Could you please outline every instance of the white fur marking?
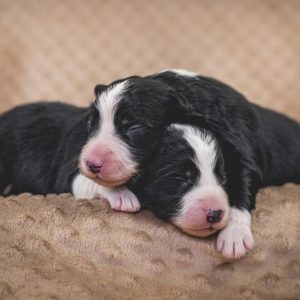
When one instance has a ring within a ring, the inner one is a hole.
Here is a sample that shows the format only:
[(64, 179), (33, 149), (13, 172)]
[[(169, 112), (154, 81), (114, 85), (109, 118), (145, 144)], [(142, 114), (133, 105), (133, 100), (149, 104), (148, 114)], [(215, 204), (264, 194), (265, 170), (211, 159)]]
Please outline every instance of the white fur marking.
[(85, 176), (81, 174), (78, 174), (74, 179), (72, 185), (72, 193), (76, 198), (83, 199), (89, 199), (98, 198), (102, 196), (102, 190), (106, 188), (97, 184), (93, 181)]
[(228, 204), (227, 195), (214, 174), (214, 170), (217, 158), (216, 145), (215, 141), (212, 136), (192, 126), (174, 124), (173, 126), (178, 129), (183, 131), (184, 137), (191, 147), (193, 148), (196, 155), (195, 163), (201, 172), (200, 180), (194, 187), (193, 189), (189, 190), (181, 200), (181, 208), (176, 219), (180, 222), (180, 218), (185, 215), (188, 210), (196, 205), (202, 199), (212, 196), (218, 198), (227, 208)]
[(208, 134), (196, 128), (191, 126), (176, 125), (174, 126), (178, 128), (183, 130), (185, 138), (190, 145), (193, 149), (196, 155), (195, 162), (201, 172), (201, 176), (199, 184), (200, 186), (209, 185), (217, 185), (218, 181), (214, 173), (214, 168), (215, 168), (217, 152), (216, 151), (216, 145), (214, 139)]
[(140, 204), (138, 200), (134, 194), (130, 190), (125, 187), (111, 188), (107, 188), (97, 184), (95, 182), (81, 174), (78, 174), (75, 178), (72, 184), (72, 192), (75, 197), (81, 199), (91, 199), (103, 197), (107, 199), (113, 209), (120, 211), (135, 212), (140, 210)]
[(175, 73), (176, 73), (182, 76), (192, 77), (196, 77), (199, 75), (195, 72), (189, 71), (190, 70), (180, 69), (169, 69), (165, 70), (160, 72), (162, 72), (169, 71)]
[(218, 251), (222, 252), (225, 257), (232, 258), (238, 258), (244, 256), (248, 250), (254, 247), (254, 241), (251, 230), (251, 217), (250, 213), (246, 210), (242, 210), (235, 208), (231, 208), (230, 214), (229, 221), (228, 225), (219, 233), (217, 240), (217, 247)]
[(114, 120), (115, 110), (117, 105), (120, 100), (122, 94), (126, 90), (127, 82), (128, 81), (124, 81), (117, 84), (110, 89), (100, 94), (96, 102), (96, 105), (98, 109), (99, 113), (101, 117), (101, 126), (98, 135), (104, 137), (108, 137), (111, 135), (115, 134)]
[(118, 159), (125, 165), (128, 170), (136, 170), (136, 163), (133, 161), (131, 153), (128, 145), (118, 137), (115, 131), (114, 120), (116, 107), (120, 100), (122, 95), (126, 89), (127, 85), (127, 81), (124, 81), (117, 84), (107, 91), (101, 94), (98, 98), (96, 103), (100, 116), (100, 128), (96, 135), (88, 142), (106, 144), (115, 154)]

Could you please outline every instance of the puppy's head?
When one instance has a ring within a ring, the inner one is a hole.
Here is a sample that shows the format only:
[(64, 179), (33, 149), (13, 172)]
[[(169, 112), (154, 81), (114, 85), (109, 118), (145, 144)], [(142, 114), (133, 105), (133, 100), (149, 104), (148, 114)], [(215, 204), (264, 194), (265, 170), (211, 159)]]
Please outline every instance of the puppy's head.
[(156, 153), (152, 157), (145, 170), (134, 183), (133, 190), (137, 195), (141, 202), (143, 207), (150, 209), (159, 217), (165, 220), (170, 221), (187, 233), (196, 236), (207, 236), (225, 227), (228, 221), (229, 211), (229, 207), (227, 195), (223, 187), (225, 180), (224, 161), (221, 153), (214, 138), (206, 132), (201, 131), (191, 126), (183, 125), (171, 125), (167, 130)]
[(87, 122), (88, 126), (89, 139), (82, 151), (80, 159), (80, 169), (85, 175), (100, 184), (107, 186), (115, 186), (120, 185), (126, 182), (140, 169), (142, 164), (146, 162), (158, 144), (161, 134), (167, 125), (174, 121), (184, 117), (186, 111), (190, 108), (184, 98), (174, 90), (164, 83), (149, 78), (131, 77), (126, 79), (117, 81), (107, 86), (98, 85), (95, 89), (96, 99), (90, 108), (89, 118)]

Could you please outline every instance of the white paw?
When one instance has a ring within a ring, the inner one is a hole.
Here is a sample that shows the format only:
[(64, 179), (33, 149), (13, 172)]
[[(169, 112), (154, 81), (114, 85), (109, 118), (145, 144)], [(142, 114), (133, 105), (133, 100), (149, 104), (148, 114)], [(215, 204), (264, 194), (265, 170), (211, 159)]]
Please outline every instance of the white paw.
[(254, 240), (251, 231), (250, 227), (242, 226), (244, 227), (237, 228), (231, 227), (227, 227), (220, 232), (217, 239), (217, 248), (225, 257), (232, 258), (239, 258), (245, 255), (254, 245)]
[(113, 209), (119, 211), (132, 212), (136, 212), (140, 210), (140, 205), (139, 201), (135, 195), (131, 191), (126, 188), (117, 188), (115, 189), (111, 189), (105, 196)]
[(249, 250), (253, 248), (254, 244), (254, 239), (251, 230), (251, 218), (249, 212), (243, 212), (234, 208), (231, 211), (230, 220), (228, 224), (219, 234), (217, 238), (217, 250), (221, 252), (225, 257), (232, 258), (239, 258), (245, 255)]

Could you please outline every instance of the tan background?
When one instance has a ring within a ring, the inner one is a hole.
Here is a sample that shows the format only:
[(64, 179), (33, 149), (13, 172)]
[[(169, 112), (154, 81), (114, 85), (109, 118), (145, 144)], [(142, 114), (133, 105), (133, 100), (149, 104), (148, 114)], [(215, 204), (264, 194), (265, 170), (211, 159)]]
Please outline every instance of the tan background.
[(184, 68), (216, 77), (234, 86), (252, 100), (300, 119), (300, 59), (300, 0), (243, 0), (200, 0), (113, 0), (109, 1), (99, 0), (45, 0), (0, 0), (0, 111), (18, 103), (34, 101), (40, 99), (59, 99), (73, 103), (85, 105), (92, 99), (93, 86), (97, 83), (108, 83), (112, 80), (134, 74), (148, 74), (166, 68)]
[[(94, 84), (104, 83), (133, 74), (147, 74), (166, 68), (184, 68), (218, 78), (234, 86), (253, 101), (286, 113), (300, 121), (300, 0), (280, 0), (150, 0), (102, 0), (0, 0), (0, 112), (16, 104), (45, 99), (58, 99), (85, 106), (92, 100)], [(134, 215), (112, 212), (104, 200), (80, 201), (66, 195), (42, 197), (25, 194), (0, 200), (0, 299), (143, 299), (152, 300), (179, 299), (240, 300), (297, 300), (300, 294), (300, 187), (290, 184), (280, 188), (269, 188), (261, 191), (257, 201), (257, 209), (253, 214), (253, 231), (257, 246), (244, 258), (237, 261), (228, 261), (215, 251), (215, 239), (196, 239), (183, 234), (170, 225), (157, 220), (148, 211)]]

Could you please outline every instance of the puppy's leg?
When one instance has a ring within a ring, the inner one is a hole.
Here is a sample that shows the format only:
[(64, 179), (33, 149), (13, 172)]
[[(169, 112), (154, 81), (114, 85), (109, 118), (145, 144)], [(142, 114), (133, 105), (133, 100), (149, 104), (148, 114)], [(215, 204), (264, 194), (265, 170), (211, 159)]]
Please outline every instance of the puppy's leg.
[(81, 174), (78, 174), (74, 179), (72, 185), (72, 191), (73, 195), (77, 198), (93, 199), (94, 198), (103, 197), (107, 199), (113, 209), (118, 211), (135, 212), (140, 211), (140, 204), (137, 198), (129, 189), (124, 186), (115, 188), (108, 188), (97, 184), (93, 181)]
[(225, 144), (224, 148), (226, 152), (225, 162), (226, 168), (226, 190), (228, 194), (230, 209), (230, 213), (228, 225), (219, 233), (217, 240), (217, 249), (222, 252), (224, 256), (231, 258), (238, 258), (244, 256), (254, 245), (254, 241), (251, 229), (251, 218), (250, 211), (255, 208), (256, 196), (262, 181), (262, 176), (260, 168), (257, 164), (251, 147), (245, 147), (245, 153), (238, 153), (231, 147)]
[(237, 208), (232, 207), (230, 212), (230, 216), (228, 225), (220, 232), (217, 238), (217, 249), (222, 252), (225, 257), (232, 258), (238, 258), (244, 256), (248, 250), (254, 247), (254, 241), (251, 230), (251, 217), (250, 213), (246, 210), (241, 210)]

